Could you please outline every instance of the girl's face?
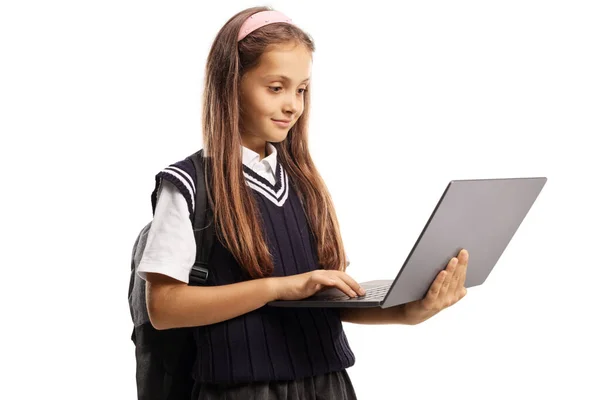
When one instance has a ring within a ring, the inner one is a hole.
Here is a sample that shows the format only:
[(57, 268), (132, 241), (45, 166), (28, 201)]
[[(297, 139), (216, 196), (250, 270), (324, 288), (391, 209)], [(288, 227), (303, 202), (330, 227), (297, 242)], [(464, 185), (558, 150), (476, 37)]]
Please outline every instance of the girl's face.
[[(261, 56), (258, 66), (243, 75), (241, 84), (242, 130), (241, 134), (244, 146), (262, 155), (264, 151), (266, 142), (281, 142), (287, 137), (287, 133), (301, 115), (304, 109), (304, 92), (307, 87), (311, 73), (312, 57), (310, 51), (303, 46), (294, 44), (282, 46), (273, 46)], [(286, 123), (276, 124), (275, 120), (290, 121)]]

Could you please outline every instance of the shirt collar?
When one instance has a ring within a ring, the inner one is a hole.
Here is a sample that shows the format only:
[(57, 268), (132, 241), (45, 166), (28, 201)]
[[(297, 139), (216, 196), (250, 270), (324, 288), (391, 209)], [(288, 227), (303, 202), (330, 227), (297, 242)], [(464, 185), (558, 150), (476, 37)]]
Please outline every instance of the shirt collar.
[(258, 153), (242, 145), (242, 163), (251, 169), (256, 163), (261, 162), (265, 162), (269, 165), (274, 175), (276, 171), (277, 161), (277, 151), (275, 147), (269, 142), (267, 142), (267, 147), (269, 155), (259, 161), (260, 156)]

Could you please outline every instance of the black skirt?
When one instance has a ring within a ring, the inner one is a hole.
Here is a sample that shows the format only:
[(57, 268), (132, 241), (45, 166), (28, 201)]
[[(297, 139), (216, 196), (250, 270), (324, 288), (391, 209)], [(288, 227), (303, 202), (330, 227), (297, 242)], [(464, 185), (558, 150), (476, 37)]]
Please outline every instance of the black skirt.
[(342, 370), (312, 377), (288, 381), (257, 382), (248, 384), (226, 385), (213, 384), (198, 382), (194, 385), (192, 399), (203, 400), (356, 400), (356, 395), (352, 384), (346, 370)]

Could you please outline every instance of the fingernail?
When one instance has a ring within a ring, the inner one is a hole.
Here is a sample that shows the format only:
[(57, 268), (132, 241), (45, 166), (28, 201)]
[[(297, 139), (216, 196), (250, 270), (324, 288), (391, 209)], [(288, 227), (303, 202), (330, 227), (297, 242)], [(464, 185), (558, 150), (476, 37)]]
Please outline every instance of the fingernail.
[(357, 297), (356, 291), (355, 293), (352, 289), (351, 291), (352, 297)]
[(364, 288), (360, 287), (359, 292), (360, 290), (361, 295), (364, 295), (366, 292)]

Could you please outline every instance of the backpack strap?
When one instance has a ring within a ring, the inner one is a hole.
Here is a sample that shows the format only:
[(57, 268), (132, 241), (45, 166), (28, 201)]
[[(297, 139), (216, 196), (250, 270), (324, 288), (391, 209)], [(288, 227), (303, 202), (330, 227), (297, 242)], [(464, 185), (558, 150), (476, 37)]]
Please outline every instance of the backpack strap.
[(190, 157), (194, 164), (196, 175), (196, 193), (193, 224), (195, 240), (197, 245), (196, 258), (195, 262), (191, 269), (189, 278), (190, 284), (197, 285), (202, 285), (207, 283), (209, 273), (208, 266), (209, 259), (214, 240), (214, 233), (213, 212), (208, 203), (207, 188), (207, 184), (208, 180), (205, 165), (205, 159), (203, 155), (203, 149), (202, 149)]

